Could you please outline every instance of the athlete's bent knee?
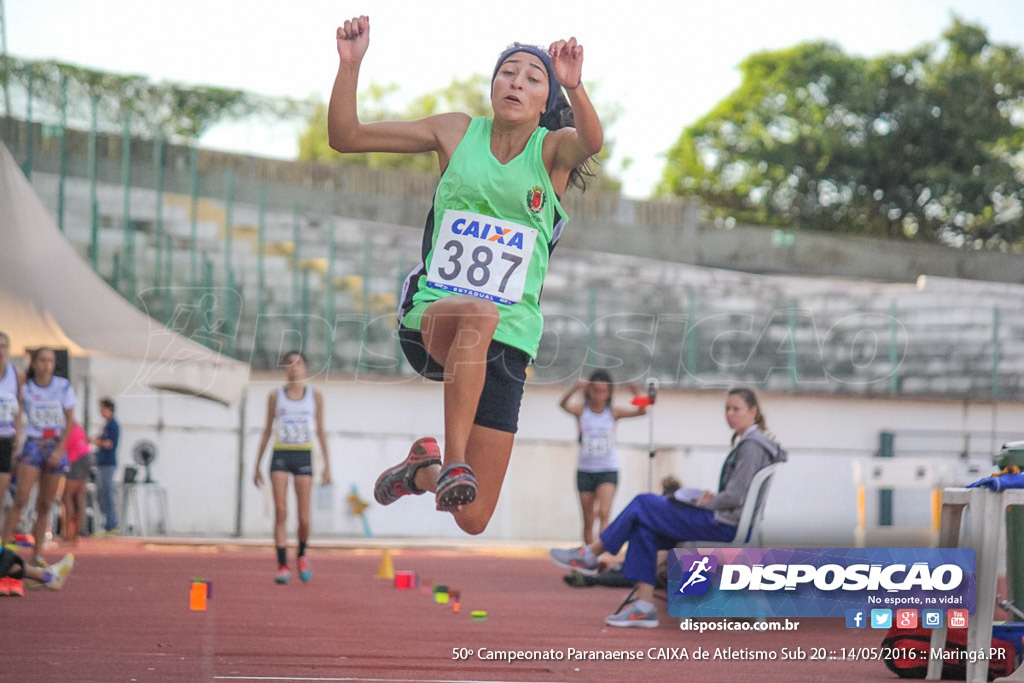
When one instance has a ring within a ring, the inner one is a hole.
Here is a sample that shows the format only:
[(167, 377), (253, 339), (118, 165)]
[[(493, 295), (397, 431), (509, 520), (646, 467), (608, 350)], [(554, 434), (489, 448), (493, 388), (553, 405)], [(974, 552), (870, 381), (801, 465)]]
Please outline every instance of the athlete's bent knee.
[(467, 297), (459, 306), (459, 330), (476, 330), (482, 333), (493, 333), (499, 323), (499, 312), (497, 307), (493, 302)]
[(485, 531), (489, 523), (490, 515), (484, 517), (477, 515), (468, 515), (457, 513), (455, 515), (456, 524), (466, 533), (472, 535), (479, 535)]

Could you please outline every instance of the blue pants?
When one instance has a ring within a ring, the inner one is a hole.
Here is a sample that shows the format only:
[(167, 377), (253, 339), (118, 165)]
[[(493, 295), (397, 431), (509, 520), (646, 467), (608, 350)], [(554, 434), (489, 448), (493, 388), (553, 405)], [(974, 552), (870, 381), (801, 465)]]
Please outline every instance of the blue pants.
[(671, 548), (683, 541), (706, 541), (729, 542), (736, 536), (736, 527), (717, 522), (711, 510), (698, 508), (671, 501), (664, 496), (653, 494), (641, 494), (636, 496), (618, 516), (599, 534), (606, 552), (617, 554), (625, 543), (629, 543), (623, 567), (623, 577), (653, 585), (656, 581), (657, 551)]
[(106, 531), (110, 531), (118, 526), (116, 507), (114, 499), (114, 484), (113, 482), (116, 466), (98, 466), (98, 478), (97, 487), (99, 500), (104, 517), (104, 527)]

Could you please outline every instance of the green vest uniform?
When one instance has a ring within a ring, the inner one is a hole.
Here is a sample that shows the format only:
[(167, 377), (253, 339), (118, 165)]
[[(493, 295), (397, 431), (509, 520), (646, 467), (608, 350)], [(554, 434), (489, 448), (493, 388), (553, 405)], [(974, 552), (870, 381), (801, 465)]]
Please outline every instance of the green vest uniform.
[(474, 117), (439, 181), (423, 241), (423, 261), (406, 282), (400, 322), (407, 327), (420, 330), (423, 313), (429, 304), (447, 295), (466, 294), (496, 302), (500, 314), (494, 340), (521, 349), (535, 359), (543, 326), (539, 299), (550, 255), (567, 219), (554, 191), (542, 157), (542, 145), (548, 129), (538, 127), (521, 153), (506, 164), (500, 164), (490, 151), (492, 120)]

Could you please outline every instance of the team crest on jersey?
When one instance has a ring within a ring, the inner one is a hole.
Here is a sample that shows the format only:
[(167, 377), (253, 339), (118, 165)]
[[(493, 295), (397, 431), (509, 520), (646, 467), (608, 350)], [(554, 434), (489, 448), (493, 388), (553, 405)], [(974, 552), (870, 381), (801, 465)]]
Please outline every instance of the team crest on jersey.
[(538, 213), (542, 210), (546, 203), (547, 199), (546, 195), (542, 187), (538, 186), (535, 186), (528, 191), (527, 195), (526, 206), (531, 212)]

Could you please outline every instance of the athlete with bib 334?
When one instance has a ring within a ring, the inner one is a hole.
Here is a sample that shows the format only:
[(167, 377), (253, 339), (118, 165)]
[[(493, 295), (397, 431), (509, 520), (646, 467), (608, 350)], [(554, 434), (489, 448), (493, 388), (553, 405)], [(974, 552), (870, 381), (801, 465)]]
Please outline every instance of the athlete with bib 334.
[(464, 113), (446, 113), (411, 121), (359, 122), (356, 104), (358, 72), (369, 43), (370, 21), (364, 16), (346, 22), (336, 31), (340, 65), (330, 101), (328, 124), (330, 145), (339, 152), (437, 153), (441, 177), (425, 227), (421, 264), (408, 276), (400, 314), (400, 336), (404, 354), (421, 375), (444, 382), (444, 454), (432, 437), (417, 440), (404, 461), (382, 473), (375, 486), (375, 499), (384, 506), (404, 495), (435, 492), (437, 509), (452, 512), (458, 525), (470, 535), (484, 532), (495, 508), (510, 458), (528, 363), (535, 357), (543, 326), (538, 300), (550, 257), (567, 217), (558, 200), (570, 184), (582, 185), (586, 162), (602, 148), (602, 126), (581, 82), (583, 48), (574, 39), (556, 41), (546, 48), (515, 44), (500, 54), (491, 83), (492, 118), (473, 118)]
[(75, 392), (69, 380), (56, 374), (56, 353), (51, 347), (41, 347), (32, 351), (25, 381), (21, 386), (20, 403), (25, 418), (24, 427), (25, 440), (18, 462), (16, 475), (17, 483), (12, 504), (4, 524), (2, 536), (4, 544), (11, 542), (33, 490), (38, 486), (35, 505), (35, 517), (32, 527), (34, 542), (32, 562), (39, 566), (46, 566), (42, 554), (52, 503), (56, 498), (60, 484), (70, 467), (66, 447), (71, 427), (75, 424), (73, 410), (77, 403)]

